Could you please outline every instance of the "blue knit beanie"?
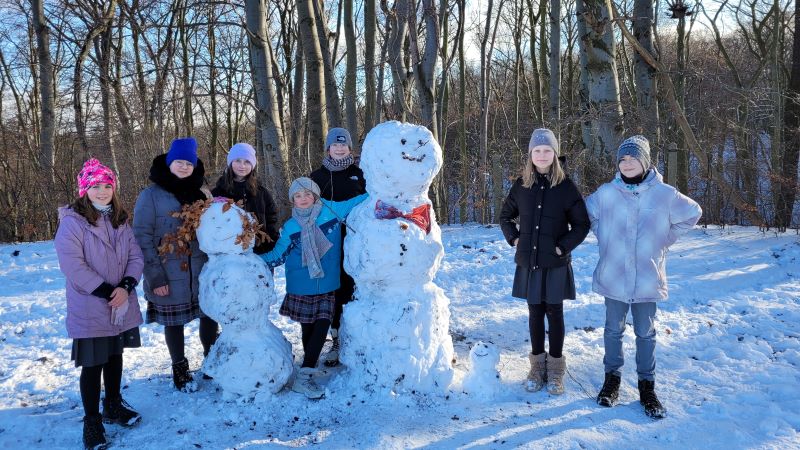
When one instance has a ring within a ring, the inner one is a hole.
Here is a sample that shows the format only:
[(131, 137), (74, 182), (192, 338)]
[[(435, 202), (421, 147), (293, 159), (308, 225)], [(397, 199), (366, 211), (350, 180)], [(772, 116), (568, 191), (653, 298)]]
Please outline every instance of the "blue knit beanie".
[(624, 156), (630, 156), (638, 160), (641, 164), (645, 172), (649, 169), (651, 165), (649, 141), (642, 135), (634, 135), (624, 140), (620, 145), (617, 152), (617, 165), (622, 160)]
[(537, 146), (544, 145), (550, 146), (553, 150), (557, 157), (559, 154), (559, 146), (558, 141), (555, 135), (551, 130), (544, 128), (534, 129), (531, 136), (528, 148), (529, 150)]
[(197, 152), (198, 144), (194, 137), (189, 137), (185, 138), (177, 138), (172, 141), (171, 145), (166, 157), (168, 166), (172, 164), (175, 160), (184, 160), (196, 165), (198, 159)]
[(342, 128), (333, 128), (329, 130), (326, 138), (325, 151), (327, 152), (330, 146), (335, 143), (341, 143), (345, 144), (352, 150), (353, 146), (350, 134), (346, 129)]

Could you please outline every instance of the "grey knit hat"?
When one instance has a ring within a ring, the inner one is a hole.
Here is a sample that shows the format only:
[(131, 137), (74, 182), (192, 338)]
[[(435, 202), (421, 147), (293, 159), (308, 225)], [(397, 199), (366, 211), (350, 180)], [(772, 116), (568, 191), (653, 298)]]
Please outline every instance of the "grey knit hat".
[(651, 167), (650, 150), (649, 142), (643, 135), (634, 135), (624, 140), (620, 145), (617, 151), (617, 165), (622, 160), (625, 155), (630, 156), (638, 160), (641, 164), (645, 172)]
[(534, 129), (531, 136), (528, 148), (529, 150), (537, 146), (544, 145), (550, 146), (554, 151), (557, 157), (559, 154), (559, 146), (558, 141), (554, 133), (549, 129), (544, 128)]
[(342, 143), (348, 145), (352, 151), (353, 146), (352, 141), (350, 134), (346, 129), (342, 128), (333, 128), (328, 131), (326, 139), (325, 148), (326, 153), (330, 146), (335, 143)]
[(292, 198), (294, 194), (302, 190), (308, 190), (315, 194), (319, 199), (320, 195), (320, 189), (318, 185), (311, 179), (307, 177), (301, 177), (296, 179), (291, 183), (288, 194), (290, 199)]

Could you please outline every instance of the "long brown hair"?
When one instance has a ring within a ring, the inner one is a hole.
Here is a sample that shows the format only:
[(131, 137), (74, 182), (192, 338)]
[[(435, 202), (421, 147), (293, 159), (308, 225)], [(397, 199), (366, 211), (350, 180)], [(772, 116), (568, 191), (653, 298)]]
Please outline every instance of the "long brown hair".
[[(71, 209), (85, 218), (92, 226), (96, 226), (96, 223), (100, 216), (100, 212), (93, 206), (87, 195), (83, 195), (75, 200), (70, 206)], [(126, 222), (129, 216), (127, 212), (122, 206), (115, 188), (113, 192), (111, 201), (112, 211), (109, 217), (111, 221), (112, 225), (115, 229)]]
[[(229, 164), (224, 171), (221, 180), (220, 187), (227, 193), (232, 194), (234, 190), (235, 175), (230, 164)], [(255, 166), (251, 171), (244, 179), (245, 186), (248, 193), (252, 196), (257, 195), (258, 189), (258, 183)]]
[[(566, 177), (565, 173), (562, 167), (557, 153), (554, 151), (554, 160), (550, 167), (548, 174), (547, 174), (550, 181), (550, 185), (554, 187), (563, 181)], [(523, 187), (529, 188), (536, 183), (535, 169), (531, 157), (531, 149), (528, 149), (526, 160), (523, 170)]]

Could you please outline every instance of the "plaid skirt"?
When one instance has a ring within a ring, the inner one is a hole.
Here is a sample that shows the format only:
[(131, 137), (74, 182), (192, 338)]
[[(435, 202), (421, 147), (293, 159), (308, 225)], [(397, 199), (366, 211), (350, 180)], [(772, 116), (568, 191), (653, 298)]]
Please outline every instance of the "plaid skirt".
[(286, 316), (297, 322), (306, 324), (313, 323), (317, 320), (322, 319), (332, 320), (335, 303), (335, 292), (315, 295), (299, 295), (287, 293), (279, 310), (279, 314)]
[(146, 314), (146, 323), (151, 323), (155, 322), (161, 325), (167, 326), (184, 325), (192, 321), (197, 318), (207, 317), (200, 308), (199, 303), (194, 302), (171, 305), (159, 305), (149, 301), (148, 300)]

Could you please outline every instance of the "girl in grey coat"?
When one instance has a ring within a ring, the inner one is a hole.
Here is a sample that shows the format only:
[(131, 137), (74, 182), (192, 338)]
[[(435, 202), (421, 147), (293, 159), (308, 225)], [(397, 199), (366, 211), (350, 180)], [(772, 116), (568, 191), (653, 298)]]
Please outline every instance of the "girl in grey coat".
[(164, 326), (165, 338), (172, 362), (173, 379), (176, 389), (190, 391), (195, 389), (188, 362), (185, 356), (184, 325), (200, 317), (200, 339), (206, 355), (216, 339), (218, 327), (216, 322), (204, 315), (200, 309), (198, 297), (199, 285), (198, 278), (207, 257), (200, 249), (196, 239), (190, 242), (191, 256), (169, 254), (162, 258), (157, 251), (162, 239), (168, 233), (175, 233), (180, 225), (180, 219), (172, 217), (172, 213), (180, 211), (182, 206), (210, 198), (210, 193), (204, 187), (204, 165), (197, 155), (197, 143), (193, 137), (174, 140), (168, 153), (157, 156), (153, 161), (150, 171), (151, 184), (140, 193), (135, 205), (133, 227), (137, 240), (145, 257), (144, 278), (144, 290), (147, 301), (147, 323), (156, 322)]
[(655, 167), (651, 167), (649, 142), (642, 136), (634, 136), (623, 141), (617, 152), (618, 172), (614, 180), (603, 185), (587, 199), (587, 208), (590, 216), (592, 229), (598, 240), (599, 258), (593, 277), (593, 291), (605, 297), (606, 317), (604, 336), (605, 381), (597, 399), (600, 405), (612, 407), (617, 401), (623, 363), (622, 343), (627, 313), (631, 309), (636, 339), (636, 357), (640, 398), (647, 415), (654, 418), (662, 418), (667, 413), (654, 392), (656, 330), (655, 329), (656, 302), (668, 299), (665, 263), (668, 247), (697, 223), (702, 212), (698, 204), (665, 183)]

